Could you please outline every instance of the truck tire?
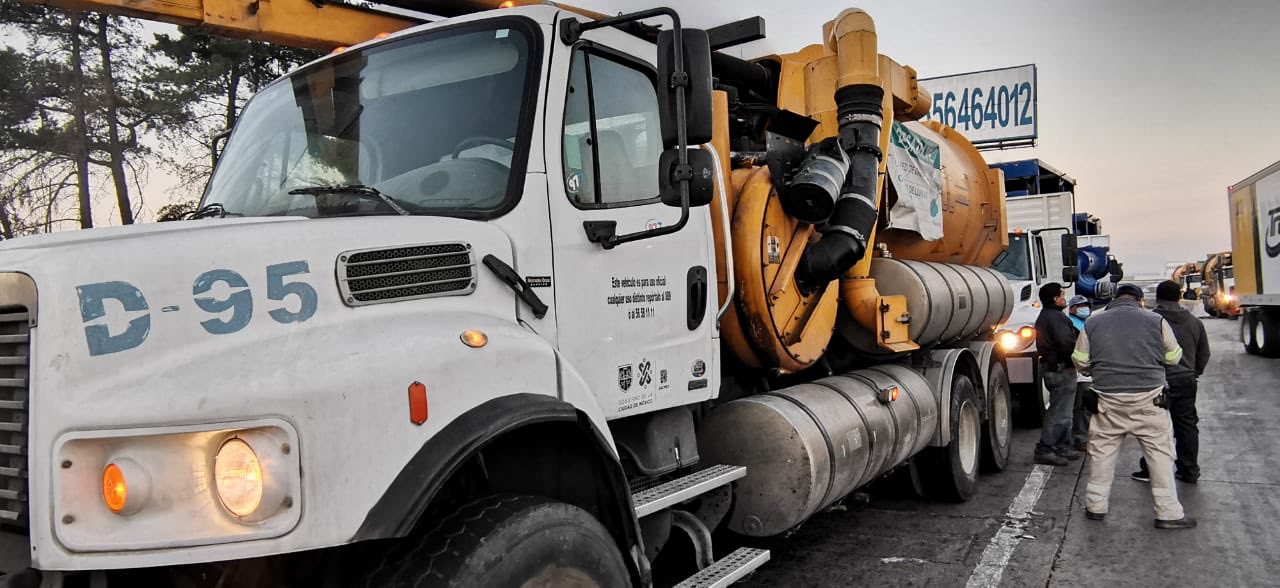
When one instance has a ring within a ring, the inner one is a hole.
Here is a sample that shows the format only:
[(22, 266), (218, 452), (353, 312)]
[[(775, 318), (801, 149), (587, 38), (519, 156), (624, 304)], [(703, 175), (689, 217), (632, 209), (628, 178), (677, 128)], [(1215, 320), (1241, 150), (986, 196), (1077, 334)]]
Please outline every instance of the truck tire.
[(978, 397), (971, 381), (967, 374), (955, 373), (953, 377), (951, 389), (950, 416), (951, 442), (943, 447), (931, 447), (922, 452), (920, 466), (926, 492), (934, 498), (958, 502), (965, 501), (972, 497), (976, 489), (981, 449), (981, 423)]
[(361, 584), (367, 588), (383, 587), (560, 586), (592, 586), (609, 587), (626, 585), (631, 581), (623, 558), (610, 534), (593, 516), (578, 507), (543, 497), (520, 495), (491, 495), (469, 503), (443, 518), (428, 532), (403, 539), (409, 549), (388, 549), (378, 564), (365, 575)]
[(1254, 335), (1259, 321), (1259, 313), (1255, 311), (1245, 311), (1241, 316), (1239, 323), (1241, 341), (1247, 354), (1253, 355), (1257, 355), (1259, 351)]
[(1257, 318), (1257, 324), (1254, 329), (1254, 340), (1260, 356), (1271, 358), (1280, 358), (1280, 310), (1265, 308), (1256, 314)]
[(996, 359), (990, 367), (987, 383), (988, 407), (986, 425), (984, 429), (982, 469), (988, 472), (996, 472), (1003, 471), (1007, 465), (1011, 446), (1011, 411), (1010, 386), (1004, 363)]

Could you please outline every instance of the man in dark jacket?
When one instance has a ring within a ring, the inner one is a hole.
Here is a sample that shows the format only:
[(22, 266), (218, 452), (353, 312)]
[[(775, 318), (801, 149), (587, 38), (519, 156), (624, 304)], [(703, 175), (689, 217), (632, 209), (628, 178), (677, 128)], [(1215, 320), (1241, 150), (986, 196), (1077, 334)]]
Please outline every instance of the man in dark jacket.
[[(1177, 364), (1165, 366), (1168, 390), (1167, 397), (1176, 447), (1175, 478), (1187, 483), (1197, 483), (1200, 473), (1198, 462), (1198, 417), (1195, 405), (1197, 392), (1197, 377), (1202, 374), (1210, 358), (1210, 350), (1206, 332), (1201, 321), (1179, 305), (1181, 286), (1176, 282), (1166, 280), (1158, 285), (1156, 292), (1157, 304), (1154, 311), (1168, 322), (1183, 352), (1183, 356)], [(1140, 462), (1140, 469), (1131, 476), (1140, 481), (1147, 482), (1151, 479), (1144, 457)]]
[(1048, 283), (1039, 290), (1039, 297), (1043, 306), (1035, 323), (1037, 351), (1039, 355), (1042, 378), (1050, 396), (1050, 404), (1044, 415), (1040, 440), (1035, 447), (1034, 463), (1057, 466), (1066, 466), (1069, 460), (1079, 459), (1084, 455), (1072, 448), (1071, 434), (1077, 375), (1071, 357), (1075, 345), (1077, 332), (1064, 312), (1066, 301), (1062, 287), (1056, 283)]

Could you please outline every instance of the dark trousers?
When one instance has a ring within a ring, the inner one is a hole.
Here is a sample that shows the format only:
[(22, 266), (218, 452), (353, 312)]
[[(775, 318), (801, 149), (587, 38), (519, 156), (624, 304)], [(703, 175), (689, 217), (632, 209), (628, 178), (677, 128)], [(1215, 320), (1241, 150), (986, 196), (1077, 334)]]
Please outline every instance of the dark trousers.
[(1076, 393), (1073, 414), (1072, 437), (1074, 444), (1082, 447), (1087, 444), (1089, 437), (1089, 424), (1092, 413), (1084, 406), (1084, 399), (1085, 395), (1090, 389), (1092, 382), (1077, 382)]
[[(1195, 405), (1197, 393), (1197, 380), (1193, 377), (1172, 378), (1168, 382), (1168, 408), (1172, 422), (1176, 451), (1175, 463), (1177, 475), (1194, 480), (1200, 476), (1200, 469), (1198, 463), (1198, 416)], [(1140, 462), (1140, 469), (1147, 472), (1147, 465), (1144, 457)]]
[(1072, 439), (1072, 413), (1075, 402), (1075, 395), (1077, 374), (1073, 368), (1058, 370), (1045, 370), (1043, 374), (1044, 384), (1050, 395), (1050, 403), (1044, 415), (1040, 439), (1035, 448), (1035, 454), (1055, 454), (1071, 448)]

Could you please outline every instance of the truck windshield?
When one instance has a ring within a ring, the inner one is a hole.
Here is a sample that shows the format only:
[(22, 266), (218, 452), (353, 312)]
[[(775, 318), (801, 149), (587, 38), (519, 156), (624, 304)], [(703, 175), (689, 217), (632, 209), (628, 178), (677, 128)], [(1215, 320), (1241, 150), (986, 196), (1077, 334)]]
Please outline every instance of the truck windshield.
[[(499, 211), (519, 194), (523, 172), (537, 82), (531, 70), (538, 61), (533, 27), (505, 18), (425, 33), (343, 54), (306, 67), (269, 86), (247, 105), (208, 185), (202, 205), (219, 203), (229, 216), (265, 216), (288, 215), (316, 217), (403, 213), (482, 217)], [(393, 201), (372, 196), (371, 187)]]
[(1022, 281), (1032, 280), (1031, 266), (1028, 245), (1029, 240), (1027, 234), (1010, 234), (1008, 249), (993, 262), (992, 268), (1004, 275), (1008, 279)]

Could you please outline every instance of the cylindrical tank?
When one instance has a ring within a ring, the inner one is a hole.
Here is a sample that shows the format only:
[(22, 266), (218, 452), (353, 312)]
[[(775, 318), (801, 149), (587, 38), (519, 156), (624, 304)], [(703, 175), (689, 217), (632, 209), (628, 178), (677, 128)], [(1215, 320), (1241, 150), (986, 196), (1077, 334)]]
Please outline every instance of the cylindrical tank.
[[(924, 241), (917, 232), (900, 229), (886, 229), (878, 232), (877, 242), (886, 244), (894, 257), (916, 260), (987, 266), (1008, 246), (1004, 208), (1003, 174), (1000, 170), (990, 168), (976, 148), (959, 132), (932, 121), (904, 123), (914, 132), (938, 145), (942, 172), (942, 195), (943, 237), (935, 241)], [(891, 198), (896, 195), (892, 189), (889, 193)]]
[[(870, 277), (874, 279), (880, 294), (886, 296), (905, 295), (910, 313), (909, 337), (921, 347), (959, 340), (990, 330), (1007, 320), (1012, 312), (1014, 300), (1008, 282), (1000, 273), (985, 267), (875, 257), (871, 263)], [(837, 329), (845, 339), (857, 349), (871, 354), (882, 353), (865, 329), (843, 316)]]
[[(924, 377), (901, 364), (887, 364), (735, 400), (711, 410), (699, 431), (699, 451), (708, 463), (729, 463), (747, 466), (747, 476), (739, 483), (729, 529), (748, 536), (775, 536), (801, 523), (810, 516), (905, 461), (926, 447), (938, 417), (937, 401)], [(890, 396), (896, 388), (896, 401), (882, 402), (878, 397), (882, 391)]]

